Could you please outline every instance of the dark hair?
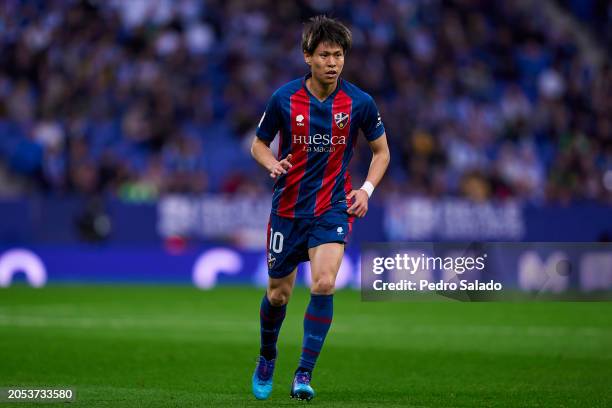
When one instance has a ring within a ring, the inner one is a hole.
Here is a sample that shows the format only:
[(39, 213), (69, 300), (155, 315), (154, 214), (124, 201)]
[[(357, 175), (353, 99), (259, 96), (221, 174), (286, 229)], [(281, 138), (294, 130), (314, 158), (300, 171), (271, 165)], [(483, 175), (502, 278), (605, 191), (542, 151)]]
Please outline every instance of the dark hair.
[(312, 55), (319, 44), (323, 42), (340, 45), (346, 55), (351, 47), (352, 37), (350, 30), (342, 23), (332, 18), (323, 15), (319, 15), (309, 19), (304, 28), (302, 35), (302, 48), (303, 52)]

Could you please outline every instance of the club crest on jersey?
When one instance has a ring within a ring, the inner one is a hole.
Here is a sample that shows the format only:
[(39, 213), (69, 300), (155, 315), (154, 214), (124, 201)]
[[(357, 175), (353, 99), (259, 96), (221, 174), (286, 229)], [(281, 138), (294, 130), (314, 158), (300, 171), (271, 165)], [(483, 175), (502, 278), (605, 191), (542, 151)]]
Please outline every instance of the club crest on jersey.
[(343, 112), (339, 112), (334, 115), (334, 118), (335, 122), (339, 129), (344, 129), (344, 128), (347, 124), (349, 119), (349, 115), (348, 114)]
[(276, 259), (276, 258), (271, 255), (273, 254), (269, 254), (268, 259), (268, 268), (271, 269), (272, 269), (275, 263)]

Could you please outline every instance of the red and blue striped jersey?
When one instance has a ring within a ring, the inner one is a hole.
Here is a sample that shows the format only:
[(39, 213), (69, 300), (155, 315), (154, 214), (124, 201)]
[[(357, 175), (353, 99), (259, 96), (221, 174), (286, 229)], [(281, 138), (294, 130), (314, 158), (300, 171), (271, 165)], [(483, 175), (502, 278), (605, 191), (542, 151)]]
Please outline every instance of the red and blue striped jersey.
[(320, 101), (310, 93), (305, 84), (308, 75), (290, 82), (278, 89), (272, 96), (256, 130), (257, 137), (266, 142), (271, 142), (279, 133), (279, 160), (291, 153), (293, 167), (284, 175), (279, 176), (275, 182), (272, 204), (272, 213), (282, 217), (295, 218), (317, 217), (332, 208), (347, 209), (347, 195), (352, 189), (348, 165), (352, 157), (360, 128), (368, 141), (372, 141), (383, 135), (384, 129), (379, 112), (371, 96), (346, 80), (339, 79), (337, 89), (324, 101)]

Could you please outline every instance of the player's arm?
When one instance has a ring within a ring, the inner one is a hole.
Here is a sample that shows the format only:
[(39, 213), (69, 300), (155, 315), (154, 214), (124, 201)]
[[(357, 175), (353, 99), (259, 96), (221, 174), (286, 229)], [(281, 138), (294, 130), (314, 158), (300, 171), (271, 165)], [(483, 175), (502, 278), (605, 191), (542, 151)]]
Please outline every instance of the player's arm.
[(378, 185), (385, 173), (390, 161), (390, 154), (385, 132), (382, 135), (369, 143), (373, 155), (365, 182), (363, 187), (357, 190), (352, 190), (347, 197), (353, 203), (348, 210), (349, 214), (352, 214), (358, 217), (363, 217), (367, 213), (368, 207), (369, 193), (364, 188), (368, 182), (374, 188)]
[(286, 174), (287, 172), (292, 166), (290, 162), (292, 155), (290, 154), (285, 158), (279, 161), (275, 157), (269, 146), (271, 144), (263, 140), (256, 136), (255, 135), (251, 148), (251, 155), (258, 163), (269, 171), (271, 178), (276, 178), (282, 174)]
[(286, 174), (292, 166), (290, 162), (292, 154), (290, 154), (282, 160), (278, 161), (275, 157), (269, 146), (276, 136), (281, 126), (280, 104), (279, 100), (280, 96), (278, 92), (275, 92), (268, 103), (265, 111), (261, 118), (256, 130), (254, 139), (251, 148), (251, 154), (258, 163), (269, 171), (271, 178), (276, 178), (283, 174)]

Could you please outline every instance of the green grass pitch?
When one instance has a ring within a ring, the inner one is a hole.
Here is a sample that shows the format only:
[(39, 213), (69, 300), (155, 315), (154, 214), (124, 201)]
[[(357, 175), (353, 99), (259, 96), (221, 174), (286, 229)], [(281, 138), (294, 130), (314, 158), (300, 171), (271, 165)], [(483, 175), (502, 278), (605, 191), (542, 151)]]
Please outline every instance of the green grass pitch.
[[(73, 404), (12, 404), (16, 406), (133, 407), (268, 407), (305, 405), (289, 398), (289, 387), (300, 352), (303, 315), (308, 297), (306, 289), (297, 289), (292, 299), (280, 338), (274, 390), (269, 401), (255, 401), (250, 392), (250, 380), (258, 351), (258, 309), (263, 289), (232, 287), (203, 291), (188, 287), (130, 286), (51, 286), (40, 290), (18, 286), (0, 290), (0, 387), (76, 387), (77, 399)], [(314, 374), (313, 385), (318, 395), (308, 406), (333, 407), (445, 407), (514, 406), (537, 407), (612, 406), (612, 303), (469, 303), (446, 302), (362, 303), (358, 292), (344, 290), (336, 295), (334, 322)]]

